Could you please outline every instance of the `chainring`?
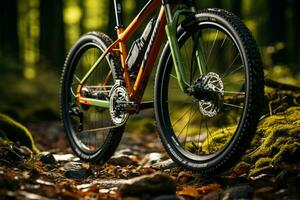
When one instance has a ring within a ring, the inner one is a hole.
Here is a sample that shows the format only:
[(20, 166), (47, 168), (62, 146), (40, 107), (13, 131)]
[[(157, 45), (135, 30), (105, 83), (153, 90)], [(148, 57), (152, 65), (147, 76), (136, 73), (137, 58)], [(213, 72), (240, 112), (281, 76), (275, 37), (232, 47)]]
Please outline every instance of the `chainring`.
[(110, 95), (110, 105), (109, 109), (111, 118), (112, 121), (115, 125), (120, 126), (124, 125), (128, 119), (129, 115), (130, 114), (122, 110), (122, 102), (129, 102), (129, 97), (126, 88), (122, 86), (116, 85), (112, 88)]

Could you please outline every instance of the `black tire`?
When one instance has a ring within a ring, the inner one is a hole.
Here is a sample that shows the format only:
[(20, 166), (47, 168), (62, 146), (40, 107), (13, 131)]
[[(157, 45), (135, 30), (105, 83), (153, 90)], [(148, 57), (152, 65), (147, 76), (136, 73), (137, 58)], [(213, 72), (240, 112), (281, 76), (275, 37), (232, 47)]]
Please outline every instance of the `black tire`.
[[(78, 79), (82, 77), (92, 65), (96, 61), (93, 59), (98, 59), (101, 54), (113, 42), (106, 34), (92, 32), (84, 35), (78, 40), (70, 51), (66, 59), (61, 78), (60, 102), (61, 116), (66, 135), (70, 145), (75, 154), (84, 161), (102, 163), (106, 161), (112, 156), (119, 144), (124, 130), (124, 126), (118, 127), (113, 126), (110, 117), (108, 109), (101, 109), (93, 107), (89, 107), (78, 103), (74, 94), (78, 85)], [(114, 70), (116, 65), (118, 65), (119, 58), (116, 55), (108, 54), (102, 65), (92, 74), (85, 84), (86, 87), (96, 85), (96, 89), (102, 88), (101, 81), (103, 81), (109, 72), (109, 70)], [(111, 76), (109, 79), (109, 84), (113, 85), (115, 81), (115, 77)]]
[[(200, 99), (182, 92), (179, 88), (174, 72), (173, 62), (168, 44), (164, 48), (156, 74), (155, 87), (154, 107), (160, 138), (170, 157), (182, 168), (202, 173), (213, 175), (224, 172), (233, 166), (243, 154), (254, 136), (259, 119), (263, 95), (263, 72), (260, 54), (252, 35), (238, 17), (222, 9), (207, 9), (189, 17), (179, 26), (177, 34), (182, 55), (186, 51), (188, 67), (186, 67), (186, 77), (190, 77), (189, 84), (201, 89), (200, 83), (206, 84), (211, 79), (210, 85), (221, 80), (219, 87), (224, 89), (217, 92), (219, 96), (206, 100)], [(206, 51), (201, 52), (202, 56), (206, 58), (206, 70), (204, 74), (197, 76), (197, 68), (193, 68), (195, 62), (194, 49), (188, 42), (196, 37), (199, 36), (203, 48), (207, 47)], [(203, 107), (203, 103), (210, 103), (211, 107)], [(225, 47), (230, 49), (222, 54)], [(188, 107), (189, 116), (184, 112)], [(234, 67), (229, 65), (233, 59)], [(216, 56), (215, 61), (209, 58)], [(236, 106), (230, 102), (238, 102)], [(226, 88), (233, 89), (226, 92)], [(207, 113), (205, 109), (211, 109)], [(235, 80), (241, 78), (240, 82)], [(181, 135), (186, 132), (185, 136)], [(217, 47), (221, 49), (217, 51)], [(242, 64), (236, 69), (234, 68)]]

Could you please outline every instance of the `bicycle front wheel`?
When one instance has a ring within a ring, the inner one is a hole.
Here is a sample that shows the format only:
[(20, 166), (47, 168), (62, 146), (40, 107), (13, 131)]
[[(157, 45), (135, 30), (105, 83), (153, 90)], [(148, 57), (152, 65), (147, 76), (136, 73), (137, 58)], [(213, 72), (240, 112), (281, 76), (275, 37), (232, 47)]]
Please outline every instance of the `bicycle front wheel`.
[(209, 174), (217, 174), (223, 172), (232, 166), (240, 157), (250, 142), (257, 127), (263, 94), (263, 71), (260, 56), (254, 40), (248, 30), (238, 18), (229, 12), (219, 9), (210, 9), (197, 13), (193, 18), (193, 22), (183, 22), (178, 31), (178, 39), (184, 66), (184, 75), (190, 90), (184, 93), (179, 87), (175, 68), (169, 46), (165, 47), (156, 76), (154, 106), (159, 132), (162, 142), (170, 156), (176, 163), (186, 169)]
[[(124, 128), (124, 126), (115, 126), (112, 122), (109, 111), (109, 109), (80, 104), (77, 99), (77, 90), (81, 80), (102, 54), (113, 41), (103, 33), (88, 33), (81, 37), (72, 48), (66, 60), (62, 74), (61, 85), (61, 95), (60, 99), (62, 120), (68, 140), (73, 150), (77, 156), (86, 161), (98, 162), (102, 163), (109, 159), (116, 149), (121, 139)], [(115, 83), (115, 79), (113, 75), (113, 71), (118, 63), (118, 57), (109, 53), (87, 80), (82, 87), (81, 91), (81, 95), (90, 98), (94, 98), (102, 100), (109, 100), (109, 92)]]

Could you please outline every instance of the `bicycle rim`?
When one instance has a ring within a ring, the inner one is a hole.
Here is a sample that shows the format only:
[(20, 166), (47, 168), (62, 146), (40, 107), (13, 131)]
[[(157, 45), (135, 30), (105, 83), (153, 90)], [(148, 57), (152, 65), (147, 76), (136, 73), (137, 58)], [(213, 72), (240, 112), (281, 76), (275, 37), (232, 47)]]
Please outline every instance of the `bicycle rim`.
[[(196, 161), (205, 161), (216, 157), (224, 151), (233, 140), (245, 115), (244, 111), (247, 104), (247, 90), (248, 84), (246, 60), (237, 42), (230, 32), (219, 24), (212, 22), (202, 22), (201, 28), (186, 32), (179, 39), (181, 53), (183, 57), (185, 73), (184, 74), (189, 85), (201, 90), (204, 88), (213, 93), (207, 93), (205, 98), (198, 98), (184, 93), (180, 90), (174, 66), (170, 66), (166, 69), (164, 83), (164, 93), (163, 97), (164, 117), (171, 128), (173, 133), (171, 137), (172, 141), (180, 152), (184, 156)], [(197, 54), (201, 54), (202, 70), (199, 69), (199, 58), (197, 61)], [(196, 45), (201, 45), (201, 52), (199, 49)]]
[[(90, 154), (92, 155), (102, 147), (110, 136), (110, 130), (116, 128), (111, 121), (109, 111), (109, 109), (80, 104), (76, 99), (76, 92), (80, 81), (103, 52), (97, 44), (91, 42), (83, 45), (77, 50), (71, 63), (71, 69), (70, 71), (67, 89), (67, 115), (66, 120), (71, 134), (76, 146), (86, 154)], [(85, 91), (83, 95), (89, 98), (95, 98), (104, 100), (108, 100), (108, 94), (114, 83), (113, 77), (110, 75), (111, 71), (111, 67), (108, 58), (102, 61), (97, 68), (84, 84), (83, 89)]]

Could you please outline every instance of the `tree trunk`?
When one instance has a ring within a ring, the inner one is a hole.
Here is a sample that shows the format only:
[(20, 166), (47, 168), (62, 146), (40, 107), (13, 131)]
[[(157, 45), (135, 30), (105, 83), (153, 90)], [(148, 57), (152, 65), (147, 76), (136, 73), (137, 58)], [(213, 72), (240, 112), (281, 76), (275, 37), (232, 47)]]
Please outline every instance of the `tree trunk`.
[(232, 12), (239, 17), (242, 18), (242, 10), (241, 12), (242, 8), (242, 1), (240, 0), (232, 0)]
[(41, 0), (40, 3), (40, 44), (41, 62), (49, 64), (56, 68), (60, 68), (63, 64), (65, 56), (65, 38), (64, 33), (63, 10), (63, 4), (62, 0)]
[(294, 17), (295, 21), (294, 24), (294, 28), (295, 34), (294, 32), (295, 43), (294, 45), (295, 57), (297, 61), (297, 65), (295, 66), (294, 67), (294, 71), (299, 70), (300, 66), (300, 24), (300, 1), (298, 0), (294, 0)]
[(109, 0), (109, 11), (110, 9), (109, 16), (109, 21), (107, 29), (107, 33), (105, 34), (108, 34), (111, 38), (116, 39), (117, 37), (115, 29), (116, 25), (116, 19), (114, 9), (114, 2), (113, 0)]
[(0, 55), (2, 59), (7, 58), (12, 60), (17, 63), (19, 62), (19, 48), (18, 27), (18, 18), (17, 5), (17, 1), (15, 0), (7, 0), (9, 1), (4, 1), (1, 3), (0, 10), (1, 15), (0, 18)]
[[(270, 43), (274, 45), (275, 44), (279, 42), (283, 42), (286, 43), (285, 30), (286, 32), (285, 22), (285, 18), (286, 0), (269, 0), (268, 3), (268, 7), (270, 10), (270, 17), (269, 21), (270, 29)], [(275, 63), (281, 63), (286, 61), (286, 52), (284, 49), (279, 51), (276, 55), (274, 55), (273, 59)]]

